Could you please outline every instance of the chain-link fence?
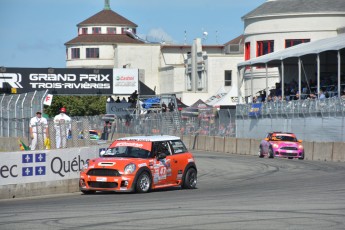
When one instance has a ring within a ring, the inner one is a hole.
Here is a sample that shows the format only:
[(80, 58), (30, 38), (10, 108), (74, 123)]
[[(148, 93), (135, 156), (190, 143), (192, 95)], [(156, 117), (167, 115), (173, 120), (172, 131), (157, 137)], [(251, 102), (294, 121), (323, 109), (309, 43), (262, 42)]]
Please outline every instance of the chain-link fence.
[(252, 104), (245, 104), (237, 105), (236, 114), (236, 121), (237, 129), (236, 138), (263, 138), (267, 132), (277, 131), (292, 132), (296, 134), (301, 139), (308, 141), (335, 142), (345, 142), (345, 100), (341, 98), (326, 98), (328, 99), (316, 100), (307, 100), (283, 101)]
[(193, 135), (197, 134), (211, 136), (228, 136), (235, 137), (235, 110), (225, 109), (227, 110), (219, 110), (210, 116), (206, 117), (201, 116), (187, 117), (181, 117), (181, 111), (169, 112), (153, 112), (145, 114), (129, 116), (122, 118), (114, 118), (113, 125), (112, 124), (111, 134), (116, 133), (123, 133), (143, 135), (153, 135), (157, 134), (174, 135)]
[(43, 110), (43, 101), (48, 91), (36, 91), (32, 92), (23, 94), (2, 95), (0, 101), (0, 136), (5, 137), (23, 137), (28, 136), (29, 124), (30, 119), (34, 116), (35, 112)]

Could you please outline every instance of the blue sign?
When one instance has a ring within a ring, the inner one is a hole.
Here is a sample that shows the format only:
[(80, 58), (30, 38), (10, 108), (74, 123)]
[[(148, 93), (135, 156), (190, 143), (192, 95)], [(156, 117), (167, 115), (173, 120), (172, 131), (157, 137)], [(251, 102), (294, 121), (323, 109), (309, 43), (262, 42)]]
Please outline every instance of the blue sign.
[(35, 162), (46, 162), (46, 153), (38, 153), (36, 154), (35, 155)]
[(35, 168), (35, 175), (40, 175), (38, 176), (42, 175), (46, 175), (46, 167), (44, 166), (38, 166), (36, 167)]
[(33, 154), (23, 154), (22, 157), (22, 163), (33, 163)]
[(33, 176), (33, 167), (23, 167), (22, 170), (22, 176), (25, 176), (23, 177), (28, 176)]
[(248, 116), (252, 117), (256, 117), (261, 115), (262, 105), (262, 103), (254, 103), (256, 104), (252, 104), (252, 106), (248, 114)]

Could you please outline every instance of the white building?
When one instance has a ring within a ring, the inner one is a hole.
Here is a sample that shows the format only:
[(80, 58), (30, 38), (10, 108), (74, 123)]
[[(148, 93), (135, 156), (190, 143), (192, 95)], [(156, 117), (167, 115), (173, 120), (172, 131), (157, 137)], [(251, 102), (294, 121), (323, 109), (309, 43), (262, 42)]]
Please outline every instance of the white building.
[[(67, 52), (66, 67), (71, 68), (83, 67), (94, 68), (135, 68), (140, 69), (140, 80), (159, 94), (176, 94), (185, 104), (190, 105), (199, 99), (206, 100), (217, 94), (223, 95), (220, 105), (233, 105), (237, 104), (238, 88), (247, 99), (263, 89), (267, 90), (274, 88), (276, 83), (282, 80), (278, 67), (268, 68), (269, 77), (267, 77), (265, 66), (253, 68), (253, 75), (249, 73), (250, 68), (244, 68), (245, 74), (238, 73), (237, 64), (270, 53), (275, 52), (300, 43), (310, 42), (325, 38), (336, 36), (345, 29), (345, 0), (268, 0), (263, 4), (242, 17), (244, 24), (244, 35), (222, 45), (203, 45), (201, 39), (197, 39), (190, 45), (150, 43), (141, 39), (136, 36), (137, 25), (111, 10), (109, 6), (109, 1), (105, 0), (105, 6), (103, 10), (78, 24), (78, 36), (65, 44)], [(287, 80), (291, 80), (298, 70), (293, 70), (286, 76)], [(244, 80), (238, 83), (238, 75), (244, 75)]]
[[(245, 60), (249, 60), (260, 56), (279, 51), (292, 46), (302, 43), (311, 42), (326, 38), (334, 37), (344, 31), (345, 25), (345, 0), (267, 0), (266, 2), (244, 16), (242, 18), (244, 22), (245, 50)], [(266, 69), (264, 64), (262, 67), (253, 67), (253, 81), (251, 81), (250, 67), (245, 69), (244, 80), (244, 84), (241, 88), (243, 95), (247, 97), (255, 96), (257, 92), (266, 88)], [(268, 68), (268, 85), (269, 89), (275, 88), (275, 83), (281, 81), (281, 75), (278, 68)], [(297, 68), (290, 68), (285, 77), (287, 82), (298, 76)], [(316, 68), (311, 66), (314, 69), (305, 70), (315, 79)], [(254, 95), (251, 94), (252, 90), (252, 84)]]
[(150, 43), (141, 39), (136, 36), (137, 25), (129, 20), (111, 10), (109, 6), (109, 1), (105, 0), (105, 5), (103, 10), (78, 24), (78, 35), (73, 39), (65, 43), (67, 56), (66, 64), (67, 68), (135, 68), (140, 70), (140, 80), (153, 90), (158, 94), (174, 94), (181, 99), (183, 103), (189, 105), (200, 99), (205, 100), (209, 98), (221, 89), (230, 93), (233, 99), (231, 104), (235, 105), (237, 100), (237, 63), (243, 60), (243, 40), (241, 36), (223, 45), (214, 45), (203, 46), (200, 39), (196, 39), (192, 45), (187, 45)]

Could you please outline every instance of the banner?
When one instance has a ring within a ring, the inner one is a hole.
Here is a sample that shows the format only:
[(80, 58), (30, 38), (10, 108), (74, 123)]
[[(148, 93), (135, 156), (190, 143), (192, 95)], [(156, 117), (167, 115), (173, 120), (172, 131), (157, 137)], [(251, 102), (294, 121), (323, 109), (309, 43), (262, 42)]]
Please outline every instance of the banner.
[(50, 106), (52, 102), (53, 98), (53, 95), (52, 94), (48, 94), (45, 98), (43, 104), (46, 105)]
[(261, 115), (262, 103), (254, 103), (256, 104), (252, 104), (252, 106), (248, 114), (248, 116), (254, 117), (254, 116), (256, 117)]

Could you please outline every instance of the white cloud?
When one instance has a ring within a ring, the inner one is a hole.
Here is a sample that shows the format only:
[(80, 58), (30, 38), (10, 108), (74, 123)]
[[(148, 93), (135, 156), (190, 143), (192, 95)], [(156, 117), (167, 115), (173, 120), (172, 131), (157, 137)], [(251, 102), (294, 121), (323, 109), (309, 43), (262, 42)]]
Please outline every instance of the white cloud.
[(152, 28), (154, 29), (150, 29), (148, 33), (145, 35), (138, 35), (142, 38), (151, 42), (158, 42), (173, 43), (174, 41), (172, 37), (166, 32), (163, 29), (159, 28)]

